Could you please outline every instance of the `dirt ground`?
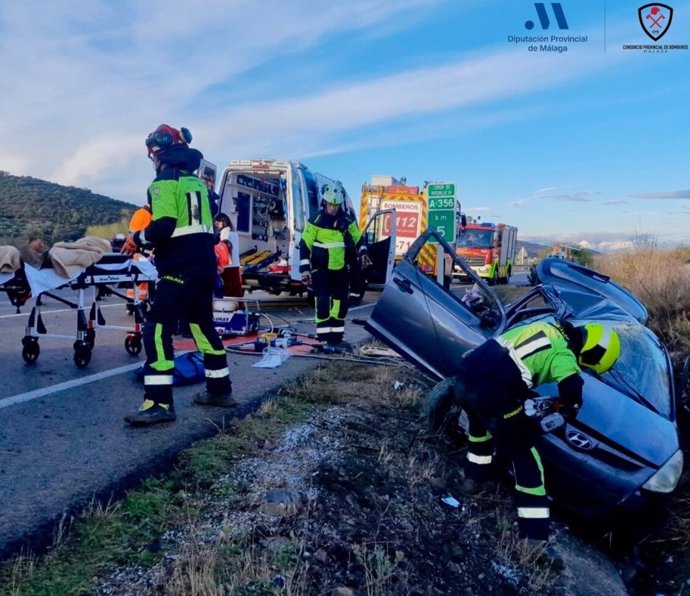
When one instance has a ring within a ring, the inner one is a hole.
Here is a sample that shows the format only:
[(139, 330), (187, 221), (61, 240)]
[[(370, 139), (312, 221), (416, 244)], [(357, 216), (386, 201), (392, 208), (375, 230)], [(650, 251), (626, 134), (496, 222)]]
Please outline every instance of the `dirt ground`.
[(316, 406), (308, 416), (272, 439), (257, 431), (253, 453), (237, 462), (210, 490), (198, 519), (167, 535), (158, 547), (165, 557), (152, 568), (122, 568), (101, 582), (97, 594), (332, 594), (340, 596), (398, 594), (505, 594), (612, 595), (629, 593), (621, 579), (619, 568), (598, 547), (574, 537), (561, 522), (554, 523), (555, 548), (564, 563), (560, 569), (538, 550), (526, 549), (516, 536), (516, 521), (510, 484), (504, 483), (477, 495), (462, 494), (460, 467), (465, 452), (430, 433), (419, 415), (419, 401), (429, 388), (407, 369), (345, 365), (335, 374), (332, 367), (318, 371), (312, 379), (284, 391), (279, 400), (299, 399)]

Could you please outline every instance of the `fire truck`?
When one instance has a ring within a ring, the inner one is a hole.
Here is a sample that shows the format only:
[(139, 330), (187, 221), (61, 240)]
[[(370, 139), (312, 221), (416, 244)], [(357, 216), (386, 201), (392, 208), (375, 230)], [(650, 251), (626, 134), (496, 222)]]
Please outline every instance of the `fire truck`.
[[(366, 229), (375, 213), (379, 211), (394, 210), (396, 230), (395, 255), (396, 261), (401, 259), (414, 241), (426, 228), (427, 219), (426, 210), (426, 201), (418, 186), (406, 186), (406, 179), (396, 179), (391, 176), (372, 176), (371, 183), (362, 185), (359, 225), (362, 230)], [(377, 233), (381, 236), (390, 236), (393, 213), (389, 212), (377, 224)]]
[(456, 253), (465, 260), (478, 275), (486, 279), (490, 285), (501, 284), (507, 284), (512, 273), (516, 251), (517, 227), (501, 223), (494, 223), (473, 221), (459, 228), (456, 240)]
[[(459, 205), (455, 199), (455, 183), (428, 183), (423, 187), (407, 185), (406, 178), (397, 179), (391, 176), (372, 176), (371, 183), (362, 185), (360, 205), (360, 226), (365, 232), (370, 255), (386, 254), (387, 249), (385, 242), (394, 234), (394, 262), (400, 261), (412, 244), (431, 224), (442, 234), (447, 226), (449, 232), (444, 235), (452, 245), (454, 241), (454, 234), (460, 214)], [(418, 256), (420, 268), (429, 275), (437, 276), (437, 251), (433, 245), (424, 247)], [(382, 279), (377, 279), (370, 273), (367, 280), (369, 288), (377, 288), (383, 285), (391, 268), (384, 265), (381, 257), (381, 264), (376, 270), (378, 274), (386, 274)], [(448, 191), (447, 197), (429, 196), (429, 188)], [(441, 206), (444, 202), (441, 216), (430, 218), (430, 212), (438, 213), (437, 206)], [(445, 275), (444, 283), (449, 283), (451, 274)], [(438, 226), (442, 219), (444, 225)], [(434, 202), (433, 209), (430, 202)]]

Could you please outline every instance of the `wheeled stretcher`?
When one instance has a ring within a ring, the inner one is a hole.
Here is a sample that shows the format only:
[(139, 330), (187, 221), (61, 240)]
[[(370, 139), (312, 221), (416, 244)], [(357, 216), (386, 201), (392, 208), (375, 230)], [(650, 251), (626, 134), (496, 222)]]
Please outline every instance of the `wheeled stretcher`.
[[(40, 355), (39, 338), (58, 338), (74, 340), (73, 344), (75, 365), (79, 368), (85, 368), (90, 362), (97, 328), (121, 329), (127, 331), (124, 345), (127, 352), (135, 356), (142, 351), (142, 330), (147, 305), (136, 291), (131, 298), (118, 291), (118, 286), (148, 282), (152, 285), (158, 277), (154, 265), (146, 260), (134, 260), (128, 256), (117, 253), (106, 253), (95, 263), (80, 270), (70, 278), (61, 277), (52, 269), (36, 269), (25, 263), (9, 280), (5, 274), (0, 274), (0, 289), (6, 291), (10, 300), (18, 309), (32, 294), (36, 299), (29, 316), (22, 343), (22, 356), (26, 363), (34, 363)], [(40, 313), (46, 297), (57, 301), (77, 310), (77, 326), (75, 335), (65, 335), (49, 334)], [(132, 327), (107, 325), (100, 307), (100, 302), (105, 293), (119, 297), (133, 306), (134, 322)], [(66, 299), (54, 292), (65, 289), (73, 290), (77, 293), (75, 301)], [(89, 307), (87, 303), (87, 293), (90, 289), (92, 296)]]

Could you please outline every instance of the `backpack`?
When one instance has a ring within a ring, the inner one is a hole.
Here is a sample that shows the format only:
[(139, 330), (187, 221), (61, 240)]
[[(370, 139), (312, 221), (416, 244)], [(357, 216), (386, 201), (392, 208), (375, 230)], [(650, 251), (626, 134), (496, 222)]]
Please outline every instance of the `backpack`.
[[(198, 351), (194, 352), (190, 352), (179, 355), (174, 358), (173, 382), (173, 386), (179, 386), (191, 384), (205, 380), (205, 370), (203, 360), (203, 354)], [(145, 374), (144, 370), (146, 366), (142, 365), (136, 372), (137, 380), (143, 383)]]

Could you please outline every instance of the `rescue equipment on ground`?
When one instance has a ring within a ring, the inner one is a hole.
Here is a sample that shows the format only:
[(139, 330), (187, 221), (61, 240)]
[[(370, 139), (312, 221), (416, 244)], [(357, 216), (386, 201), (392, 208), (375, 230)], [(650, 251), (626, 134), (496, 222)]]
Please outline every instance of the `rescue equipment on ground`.
[(241, 302), (226, 298), (221, 299), (217, 299), (213, 301), (213, 322), (217, 332), (221, 337), (244, 336), (258, 333), (260, 315), (253, 311), (247, 310)]

